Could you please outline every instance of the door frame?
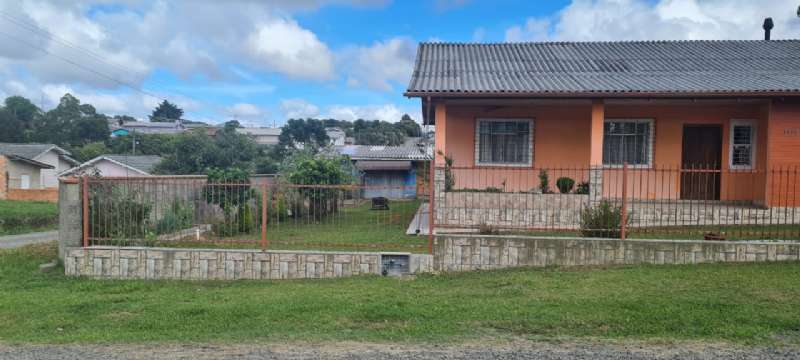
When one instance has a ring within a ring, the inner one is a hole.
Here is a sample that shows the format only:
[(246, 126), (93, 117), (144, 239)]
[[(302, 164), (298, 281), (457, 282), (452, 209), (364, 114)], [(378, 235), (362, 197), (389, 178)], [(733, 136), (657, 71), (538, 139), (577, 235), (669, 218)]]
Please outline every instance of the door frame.
[(722, 162), (723, 160), (724, 140), (723, 136), (724, 128), (723, 124), (706, 124), (684, 123), (682, 127), (681, 136), (681, 162), (680, 166), (681, 170), (679, 177), (680, 187), (680, 200), (687, 200), (684, 177), (685, 176), (693, 173), (683, 170), (692, 170), (685, 168), (686, 162), (686, 150), (685, 152), (686, 140), (685, 142), (687, 128), (713, 128), (718, 130), (719, 147), (717, 152), (718, 156), (715, 166), (713, 170), (717, 170), (714, 177), (714, 196), (710, 199), (704, 199), (707, 200), (720, 200), (721, 192)]

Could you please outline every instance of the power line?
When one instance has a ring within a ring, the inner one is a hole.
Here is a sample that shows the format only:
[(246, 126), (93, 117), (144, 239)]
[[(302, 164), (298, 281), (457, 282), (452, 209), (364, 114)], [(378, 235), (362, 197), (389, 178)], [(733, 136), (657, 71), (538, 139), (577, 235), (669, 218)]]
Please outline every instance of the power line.
[(91, 68), (85, 66), (79, 63), (49, 51), (43, 47), (39, 46), (2, 31), (0, 31), (0, 35), (3, 35), (11, 39), (22, 43), (32, 48), (37, 49), (47, 54), (57, 58), (79, 68), (116, 83), (119, 85), (126, 87), (146, 95), (159, 99), (163, 99), (163, 98), (153, 93), (151, 93), (140, 88), (138, 86), (132, 85), (124, 81)]
[[(89, 55), (97, 61), (124, 72), (129, 71), (120, 66), (108, 61), (101, 55), (89, 49), (77, 45), (62, 37), (56, 35), (47, 30), (40, 27), (38, 25), (16, 17), (7, 12), (0, 10), (0, 16), (11, 23), (45, 38), (54, 40), (66, 46), (83, 52)], [(101, 72), (94, 69), (89, 68), (69, 59), (51, 52), (46, 49), (6, 33), (0, 32), (3, 35), (32, 47), (40, 50), (47, 54), (55, 57), (72, 65), (112, 81), (120, 85), (160, 100), (169, 100), (164, 97), (147, 91), (138, 86)], [(185, 94), (177, 93), (180, 95), (192, 100), (204, 103), (219, 111), (223, 114), (232, 113), (229, 109), (193, 97)]]

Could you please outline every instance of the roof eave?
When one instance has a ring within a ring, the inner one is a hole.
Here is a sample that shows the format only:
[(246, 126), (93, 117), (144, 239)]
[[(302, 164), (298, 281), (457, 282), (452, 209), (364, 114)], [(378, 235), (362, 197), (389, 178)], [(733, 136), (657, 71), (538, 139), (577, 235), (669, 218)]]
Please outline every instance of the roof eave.
[(450, 91), (406, 91), (403, 95), (411, 98), (416, 97), (420, 98), (433, 97), (473, 97), (477, 98), (486, 97), (524, 97), (547, 98), (672, 98), (727, 97), (767, 97), (800, 96), (800, 91), (728, 91), (706, 92), (645, 92), (641, 91), (613, 92), (590, 91), (588, 92), (472, 92)]

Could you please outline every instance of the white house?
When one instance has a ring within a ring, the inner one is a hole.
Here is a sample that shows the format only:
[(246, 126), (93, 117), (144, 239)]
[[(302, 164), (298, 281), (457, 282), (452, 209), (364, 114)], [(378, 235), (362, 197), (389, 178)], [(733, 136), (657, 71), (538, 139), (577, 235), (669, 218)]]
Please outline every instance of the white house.
[[(71, 158), (69, 152), (53, 144), (19, 143), (0, 143), (0, 155), (4, 155), (13, 161), (3, 171), (7, 173), (9, 184), (16, 184), (23, 189), (58, 188), (58, 174), (79, 164), (75, 159)], [(20, 172), (16, 170), (26, 169), (31, 170)], [(33, 168), (39, 169), (33, 172)]]
[(149, 176), (157, 164), (161, 161), (161, 157), (148, 155), (101, 155), (67, 171), (62, 172), (59, 176), (95, 175), (105, 177), (136, 177)]

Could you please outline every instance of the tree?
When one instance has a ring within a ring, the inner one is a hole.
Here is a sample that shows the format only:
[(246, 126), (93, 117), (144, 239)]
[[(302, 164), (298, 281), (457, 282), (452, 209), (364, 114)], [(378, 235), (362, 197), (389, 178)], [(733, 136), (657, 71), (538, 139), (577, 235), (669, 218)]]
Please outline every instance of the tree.
[(176, 105), (166, 100), (163, 100), (153, 111), (149, 117), (151, 122), (175, 122), (176, 120), (180, 120), (184, 113), (185, 112)]
[(367, 121), (359, 119), (354, 123), (355, 143), (361, 145), (374, 145), (397, 146), (403, 144), (406, 136), (405, 131), (391, 123), (377, 120), (371, 121)]
[[(316, 155), (307, 149), (297, 152), (285, 161), (282, 167), (281, 175), (292, 184), (305, 185), (350, 185), (353, 180), (353, 171), (351, 163), (347, 157), (339, 156), (326, 156)], [(300, 194), (300, 199), (292, 205), (294, 214), (301, 214), (306, 213), (317, 219), (338, 211), (338, 199), (344, 196), (341, 189), (327, 187), (317, 188), (313, 187), (299, 187), (296, 191)], [(307, 211), (302, 210), (307, 205)]]
[(108, 140), (109, 130), (107, 119), (105, 115), (97, 113), (94, 107), (89, 104), (81, 104), (77, 98), (68, 93), (61, 98), (58, 106), (44, 114), (34, 127), (34, 131), (31, 137), (33, 141), (52, 142), (60, 145), (73, 146), (80, 146), (92, 142)]
[(325, 127), (322, 121), (315, 119), (290, 119), (284, 126), (279, 137), (279, 145), (285, 149), (314, 148), (325, 146), (330, 140), (325, 131)]
[(201, 129), (177, 135), (174, 141), (172, 153), (168, 154), (156, 167), (155, 172), (165, 174), (202, 174), (211, 168), (219, 168), (224, 169), (237, 168), (249, 171), (253, 168), (253, 160), (258, 156), (258, 148), (254, 141), (245, 135), (236, 133), (234, 125), (230, 124), (224, 128), (218, 131), (212, 139)]
[(40, 121), (42, 111), (26, 98), (19, 96), (12, 96), (5, 99), (4, 105), (0, 110), (0, 141), (11, 142), (24, 142), (28, 141), (33, 133), (36, 122)]
[(72, 149), (72, 153), (76, 160), (81, 162), (85, 162), (101, 155), (110, 153), (104, 142), (99, 141), (86, 144), (80, 147), (76, 147)]
[(403, 131), (407, 137), (418, 137), (422, 136), (421, 128), (408, 114), (404, 114), (399, 122), (394, 125)]

